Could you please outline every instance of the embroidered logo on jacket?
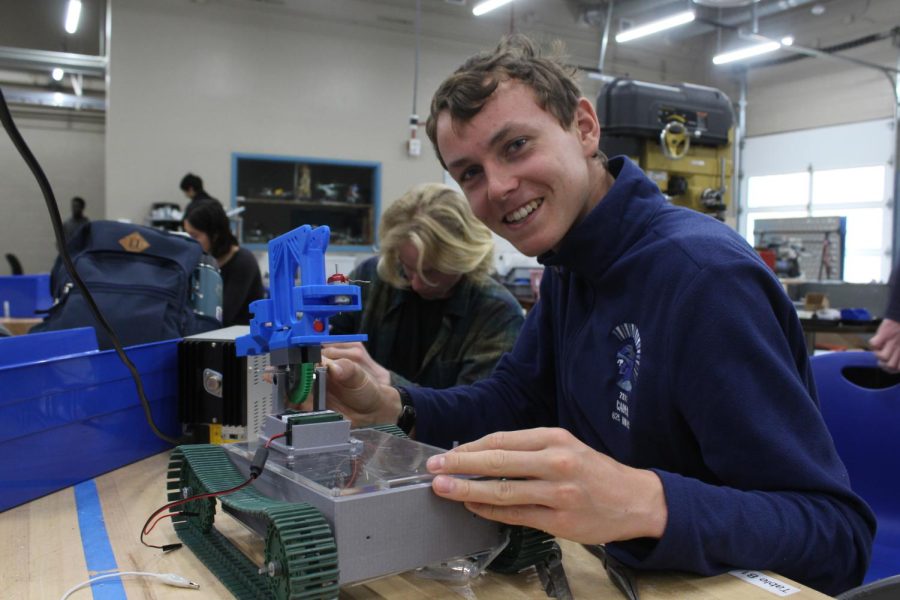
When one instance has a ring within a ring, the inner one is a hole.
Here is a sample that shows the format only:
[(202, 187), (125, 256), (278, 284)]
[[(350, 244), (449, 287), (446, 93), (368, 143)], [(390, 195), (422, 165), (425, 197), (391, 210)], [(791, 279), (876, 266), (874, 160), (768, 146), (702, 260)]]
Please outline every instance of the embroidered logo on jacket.
[(636, 325), (631, 323), (622, 323), (614, 328), (612, 332), (621, 343), (616, 355), (616, 365), (617, 373), (616, 384), (618, 388), (618, 394), (615, 407), (611, 414), (611, 419), (621, 424), (626, 428), (630, 430), (630, 414), (629, 409), (630, 395), (636, 384), (639, 372), (641, 353), (641, 342), (640, 333)]

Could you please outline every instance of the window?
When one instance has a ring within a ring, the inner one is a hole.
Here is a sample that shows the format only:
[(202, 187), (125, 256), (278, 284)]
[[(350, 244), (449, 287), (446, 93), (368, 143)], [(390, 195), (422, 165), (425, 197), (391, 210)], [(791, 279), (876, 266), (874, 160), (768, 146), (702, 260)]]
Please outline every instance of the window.
[(890, 259), (884, 255), (884, 249), (890, 245), (890, 214), (886, 209), (886, 169), (884, 164), (851, 168), (816, 170), (810, 167), (809, 171), (749, 177), (747, 183), (744, 235), (750, 243), (754, 243), (754, 225), (757, 220), (773, 218), (843, 216), (847, 217), (847, 228), (844, 267), (844, 281), (863, 283), (874, 281), (885, 281)]
[(887, 281), (890, 274), (894, 216), (893, 210), (895, 133), (893, 119), (877, 119), (851, 123), (749, 137), (745, 141), (742, 170), (744, 174), (738, 218), (738, 230), (752, 243), (754, 224), (761, 219), (845, 216), (846, 227), (843, 278), (851, 282)]

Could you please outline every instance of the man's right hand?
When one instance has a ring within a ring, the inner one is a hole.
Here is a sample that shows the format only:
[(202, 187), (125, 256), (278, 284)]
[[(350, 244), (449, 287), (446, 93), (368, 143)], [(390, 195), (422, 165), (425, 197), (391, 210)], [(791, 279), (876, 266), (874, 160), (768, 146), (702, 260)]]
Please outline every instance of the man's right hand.
[(351, 420), (353, 427), (363, 427), (377, 424), (396, 423), (402, 408), (398, 391), (392, 386), (379, 384), (373, 380), (363, 368), (350, 359), (329, 360), (326, 363), (328, 368), (327, 389), (327, 407), (341, 413)]

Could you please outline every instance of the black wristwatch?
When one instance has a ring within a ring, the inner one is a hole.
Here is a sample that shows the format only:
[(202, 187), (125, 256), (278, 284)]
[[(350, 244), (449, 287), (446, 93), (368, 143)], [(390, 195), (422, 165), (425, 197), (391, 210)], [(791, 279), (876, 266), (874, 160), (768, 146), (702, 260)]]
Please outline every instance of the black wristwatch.
[(405, 434), (409, 435), (412, 430), (415, 426), (416, 420), (416, 412), (410, 394), (406, 388), (398, 386), (394, 386), (400, 397), (402, 409), (396, 424)]

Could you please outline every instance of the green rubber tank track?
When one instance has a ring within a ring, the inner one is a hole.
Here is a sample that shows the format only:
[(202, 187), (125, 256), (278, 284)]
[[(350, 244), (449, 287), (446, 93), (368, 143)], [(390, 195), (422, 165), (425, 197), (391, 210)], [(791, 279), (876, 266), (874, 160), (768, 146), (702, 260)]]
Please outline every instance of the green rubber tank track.
[(515, 574), (544, 560), (551, 554), (558, 551), (558, 547), (555, 543), (554, 537), (542, 531), (527, 527), (517, 526), (510, 526), (510, 539), (508, 545), (488, 566), (488, 570), (506, 574)]
[[(216, 505), (215, 498), (198, 499), (169, 510), (192, 513), (172, 518), (178, 536), (239, 600), (275, 598), (279, 600), (326, 600), (338, 597), (338, 554), (331, 528), (318, 510), (306, 503), (290, 503), (264, 497), (251, 485), (236, 492), (219, 498), (229, 511), (264, 521), (267, 525), (265, 545), (265, 562), (269, 573), (261, 575), (257, 566), (213, 527)], [(219, 445), (188, 445), (175, 448), (169, 462), (167, 482), (169, 502), (182, 499), (184, 488), (190, 496), (224, 490), (240, 485), (246, 478), (236, 469)]]

